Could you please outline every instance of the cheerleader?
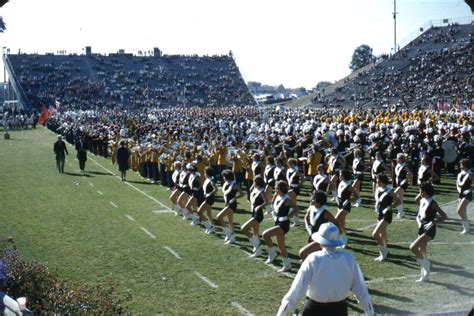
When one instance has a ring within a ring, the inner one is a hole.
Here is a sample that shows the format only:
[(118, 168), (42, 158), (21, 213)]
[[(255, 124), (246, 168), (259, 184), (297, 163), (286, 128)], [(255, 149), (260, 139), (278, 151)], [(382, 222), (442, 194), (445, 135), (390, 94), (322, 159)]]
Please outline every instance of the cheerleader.
[(418, 170), (417, 177), (417, 184), (419, 185), (424, 182), (431, 181), (432, 183), (436, 183), (439, 178), (431, 169), (430, 167), (430, 163), (429, 158), (425, 156), (421, 161), (421, 164)]
[(350, 179), (351, 174), (349, 170), (343, 168), (339, 173), (340, 182), (338, 186), (336, 200), (338, 204), (338, 211), (335, 217), (341, 230), (342, 236), (341, 236), (346, 246), (348, 238), (346, 234), (345, 223), (346, 216), (350, 213), (351, 209), (351, 195), (355, 195), (354, 196), (356, 200), (356, 205), (360, 205), (360, 197), (358, 193), (352, 186), (352, 182)]
[(327, 165), (328, 165), (331, 172), (331, 176), (330, 183), (331, 191), (333, 196), (333, 200), (336, 200), (337, 194), (337, 183), (339, 180), (339, 172), (343, 167), (343, 163), (340, 156), (339, 155), (336, 148), (332, 148), (330, 154), (327, 159)]
[(325, 204), (327, 200), (326, 194), (320, 191), (316, 191), (313, 195), (310, 202), (310, 206), (305, 216), (305, 223), (306, 229), (309, 234), (308, 244), (301, 248), (299, 252), (299, 257), (303, 260), (311, 253), (316, 251), (321, 250), (319, 243), (313, 241), (311, 237), (313, 233), (317, 232), (322, 224), (327, 222), (331, 222), (337, 226), (339, 226), (336, 220), (332, 214), (325, 209)]
[[(249, 257), (256, 257), (261, 256), (261, 243), (259, 239), (259, 226), (263, 219), (264, 218), (263, 211), (268, 202), (265, 192), (265, 180), (260, 176), (256, 176), (254, 180), (250, 197), (250, 202), (252, 213), (252, 218), (250, 219), (242, 226), (241, 231), (247, 236), (254, 247), (252, 252), (254, 253)], [(252, 229), (252, 233), (250, 233), (250, 229)]]
[[(227, 244), (235, 243), (234, 227), (233, 218), (233, 214), (237, 209), (237, 199), (245, 195), (241, 190), (237, 183), (236, 184), (234, 173), (229, 170), (223, 170), (222, 175), (224, 182), (222, 189), (224, 196), (225, 206), (219, 213), (216, 218), (220, 224), (220, 225), (224, 227), (223, 229), (225, 236), (224, 242)], [(224, 217), (227, 217), (228, 227), (225, 227)]]
[(378, 150), (375, 154), (375, 159), (372, 165), (371, 172), (372, 181), (374, 194), (377, 188), (377, 180), (378, 182), (377, 176), (380, 174), (385, 174), (385, 172), (390, 169), (389, 168), (384, 162), (382, 156), (382, 152)]
[(185, 207), (188, 211), (192, 220), (191, 225), (196, 226), (199, 222), (199, 218), (197, 214), (197, 208), (204, 200), (204, 196), (203, 191), (201, 185), (201, 178), (196, 165), (192, 163), (187, 165), (187, 167), (189, 174), (188, 183), (190, 190), (189, 198), (187, 202)]
[(465, 235), (469, 233), (470, 229), (469, 221), (467, 215), (467, 206), (472, 200), (472, 192), (471, 185), (472, 187), (473, 176), (470, 170), (470, 163), (468, 159), (462, 159), (460, 162), (460, 168), (461, 172), (458, 174), (456, 184), (457, 190), (459, 193), (459, 203), (457, 209), (457, 213), (461, 218), (462, 222), (463, 230), (461, 234)]
[(189, 213), (187, 209), (186, 208), (187, 201), (189, 200), (189, 196), (191, 192), (189, 184), (189, 171), (186, 167), (186, 169), (181, 171), (178, 178), (179, 187), (181, 192), (177, 200), (183, 219), (185, 220), (189, 218)]
[[(214, 228), (212, 214), (212, 206), (215, 201), (215, 195), (217, 192), (217, 188), (214, 177), (214, 173), (213, 168), (209, 167), (205, 167), (205, 175), (206, 179), (203, 185), (204, 201), (200, 205), (197, 211), (198, 216), (200, 217), (201, 221), (205, 227), (205, 233), (210, 234), (214, 233)], [(207, 217), (207, 222), (203, 214), (205, 210)]]
[[(419, 209), (416, 220), (419, 227), (418, 234), (418, 238), (410, 245), (410, 249), (415, 255), (419, 264), (421, 265), (421, 276), (417, 282), (429, 281), (430, 262), (427, 258), (427, 243), (432, 240), (433, 240), (436, 234), (436, 223), (442, 222), (448, 218), (446, 213), (442, 210), (434, 199), (434, 190), (432, 184), (428, 182), (423, 182), (420, 186), (420, 191), (415, 200), (419, 205)], [(441, 218), (436, 219), (437, 212), (440, 214)]]
[(400, 204), (400, 200), (389, 185), (388, 177), (384, 174), (379, 174), (377, 177), (377, 189), (375, 193), (375, 198), (376, 202), (375, 206), (375, 210), (378, 216), (377, 219), (377, 224), (371, 236), (376, 240), (380, 254), (379, 256), (373, 260), (377, 261), (384, 261), (389, 253), (387, 246), (387, 227), (392, 221), (392, 208), (397, 206)]
[(262, 164), (260, 160), (260, 155), (256, 154), (254, 154), (252, 158), (252, 163), (251, 167), (252, 169), (254, 179), (257, 176), (263, 176), (263, 169)]
[(412, 173), (406, 164), (407, 160), (407, 156), (400, 152), (397, 156), (397, 164), (395, 167), (396, 187), (395, 192), (399, 198), (401, 204), (397, 208), (398, 213), (396, 217), (400, 219), (405, 217), (405, 212), (403, 202), (404, 192), (407, 190), (409, 181), (408, 178), (412, 177)]
[(363, 154), (362, 150), (358, 149), (354, 149), (354, 159), (352, 165), (352, 169), (354, 177), (355, 181), (354, 179), (353, 185), (354, 189), (360, 194), (361, 190), (361, 187), (364, 175), (365, 166), (363, 162)]
[[(298, 160), (294, 158), (290, 158), (288, 161), (288, 165), (289, 167), (286, 172), (286, 179), (289, 186), (289, 190), (288, 194), (294, 204), (297, 204), (297, 196), (300, 192), (300, 179), (304, 176), (299, 169), (298, 164)], [(294, 210), (292, 221), (294, 226), (298, 225), (299, 221), (298, 212)]]
[(274, 178), (276, 182), (281, 181), (286, 181), (286, 171), (284, 158), (280, 157), (276, 159), (276, 165), (274, 173)]
[(173, 209), (175, 213), (176, 217), (181, 215), (181, 210), (178, 204), (178, 199), (180, 195), (182, 192), (182, 190), (179, 183), (179, 178), (182, 171), (183, 173), (181, 162), (177, 161), (173, 163), (174, 167), (174, 171), (172, 175), (172, 181), (175, 185), (170, 196), (170, 199), (173, 205)]
[(317, 167), (317, 175), (314, 177), (313, 182), (314, 192), (319, 192), (323, 193), (326, 197), (326, 199), (323, 203), (324, 206), (327, 202), (327, 192), (328, 186), (330, 182), (328, 175), (325, 173), (324, 166), (323, 164), (319, 164)]
[(293, 215), (290, 209), (297, 212), (298, 208), (297, 205), (288, 197), (288, 184), (283, 181), (276, 182), (276, 193), (273, 200), (273, 217), (275, 222), (275, 226), (264, 231), (262, 235), (266, 244), (268, 256), (268, 258), (265, 263), (269, 264), (273, 262), (277, 255), (277, 253), (272, 241), (272, 237), (275, 236), (283, 261), (283, 268), (278, 271), (281, 272), (291, 271), (291, 265), (288, 257), (288, 253), (285, 246), (285, 234), (290, 230), (290, 222), (289, 218)]
[[(275, 169), (276, 168), (275, 163), (274, 157), (270, 156), (266, 158), (266, 164), (264, 172), (264, 180), (266, 185), (265, 188), (265, 194), (267, 201), (271, 201), (272, 200), (273, 190), (274, 190), (276, 181), (274, 177)], [(272, 206), (271, 205), (267, 205), (267, 214), (271, 214), (272, 210)]]

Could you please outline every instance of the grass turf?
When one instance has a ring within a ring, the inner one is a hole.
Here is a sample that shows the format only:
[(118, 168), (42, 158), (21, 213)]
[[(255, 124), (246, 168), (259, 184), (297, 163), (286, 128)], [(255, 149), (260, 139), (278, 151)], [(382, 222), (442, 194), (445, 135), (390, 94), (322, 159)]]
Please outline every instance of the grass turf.
[[(141, 178), (133, 172), (128, 175), (130, 186), (110, 174), (107, 169), (118, 175), (117, 169), (109, 160), (89, 154), (85, 175), (79, 174), (74, 149), (68, 146), (70, 153), (66, 160), (65, 175), (57, 172), (52, 148), (56, 136), (41, 127), (36, 130), (10, 132), (12, 140), (0, 140), (0, 237), (13, 236), (22, 255), (47, 264), (49, 268), (63, 278), (78, 283), (104, 282), (110, 279), (116, 283), (118, 291), (130, 291), (134, 297), (127, 307), (136, 314), (241, 314), (233, 302), (240, 304), (255, 315), (275, 315), (280, 301), (292, 282), (291, 277), (279, 274), (261, 261), (248, 258), (251, 245), (245, 236), (238, 233), (236, 246), (224, 246), (221, 229), (212, 237), (169, 213), (153, 213), (164, 208), (143, 194), (144, 193), (170, 206), (168, 198), (170, 192)], [(370, 235), (376, 220), (373, 210), (374, 198), (367, 180), (363, 188), (363, 206), (352, 210), (348, 218), (349, 250), (355, 255), (367, 280), (376, 312), (383, 313), (435, 312), (462, 309), (474, 302), (474, 236), (459, 236), (460, 223), (456, 216), (439, 226), (436, 238), (428, 247), (433, 274), (429, 283), (415, 283), (419, 273), (419, 266), (408, 248), (409, 243), (417, 237), (417, 227), (414, 218), (417, 208), (413, 201), (417, 190), (411, 186), (405, 196), (408, 217), (404, 220), (395, 219), (388, 229), (390, 254), (386, 262), (380, 263), (372, 261), (378, 254), (375, 242)], [(298, 250), (307, 242), (307, 234), (303, 227), (290, 229), (286, 237), (288, 250), (295, 272), (299, 266)], [(437, 188), (436, 200), (441, 204), (456, 200), (454, 178), (443, 178), (443, 184)], [(235, 214), (236, 230), (250, 217), (248, 204), (243, 197), (239, 202), (239, 212)], [(305, 186), (299, 199), (300, 209), (307, 208), (309, 187)], [(362, 312), (352, 297), (349, 308), (353, 312)], [(272, 225), (271, 220), (265, 218), (260, 231)], [(198, 276), (204, 276), (218, 287), (211, 287)], [(216, 215), (223, 202), (220, 198), (214, 206)], [(335, 215), (336, 207), (332, 201), (327, 208)], [(182, 258), (178, 259), (164, 247), (170, 247)], [(156, 239), (151, 238), (143, 229), (154, 235)], [(282, 265), (279, 256), (276, 265)]]

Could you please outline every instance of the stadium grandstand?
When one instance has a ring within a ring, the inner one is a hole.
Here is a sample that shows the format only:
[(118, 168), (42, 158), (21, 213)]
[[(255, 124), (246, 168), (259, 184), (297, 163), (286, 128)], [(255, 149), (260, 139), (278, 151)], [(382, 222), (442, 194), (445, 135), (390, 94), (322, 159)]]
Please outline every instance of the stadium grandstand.
[(94, 109), (98, 107), (117, 106), (128, 108), (187, 106), (213, 106), (246, 105), (255, 103), (231, 54), (218, 56), (193, 56), (173, 55), (137, 56), (120, 52), (109, 56), (93, 54), (80, 55), (28, 54), (10, 54), (5, 56), (5, 63), (8, 72), (19, 92), (20, 99), (26, 109), (31, 109), (59, 105), (71, 109)]
[(449, 104), (471, 104), (473, 95), (473, 43), (474, 25), (471, 23), (466, 25), (455, 24), (439, 27), (431, 27), (392, 56), (386, 55), (380, 56), (375, 63), (369, 65), (364, 69), (330, 87), (326, 89), (326, 93), (316, 93), (306, 98), (304, 104), (300, 100), (300, 105), (312, 105), (327, 107), (339, 106), (343, 107), (354, 106), (366, 107), (399, 106), (422, 107)]

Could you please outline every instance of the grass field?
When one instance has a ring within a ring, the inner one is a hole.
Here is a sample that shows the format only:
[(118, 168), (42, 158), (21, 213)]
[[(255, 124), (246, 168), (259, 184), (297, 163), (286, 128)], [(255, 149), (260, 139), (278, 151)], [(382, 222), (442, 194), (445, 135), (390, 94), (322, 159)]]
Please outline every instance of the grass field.
[[(110, 279), (117, 283), (119, 291), (130, 291), (134, 297), (127, 307), (136, 314), (160, 314), (239, 315), (247, 312), (256, 315), (271, 315), (276, 313), (281, 299), (288, 289), (299, 266), (298, 250), (307, 242), (307, 234), (303, 227), (292, 228), (287, 235), (287, 244), (293, 266), (293, 273), (282, 275), (259, 260), (247, 258), (252, 247), (245, 236), (238, 234), (236, 246), (224, 245), (221, 229), (214, 235), (206, 235), (196, 227), (166, 211), (170, 207), (169, 192), (158, 185), (151, 184), (133, 173), (128, 174), (129, 183), (119, 181), (117, 168), (109, 160), (89, 154), (85, 176), (78, 173), (78, 163), (74, 160), (75, 152), (70, 145), (64, 175), (57, 172), (52, 148), (56, 137), (41, 126), (36, 130), (10, 132), (12, 140), (0, 140), (0, 237), (13, 236), (22, 255), (46, 264), (54, 272), (66, 280), (89, 283), (104, 282)], [(411, 187), (406, 195), (407, 219), (395, 220), (389, 228), (390, 255), (386, 262), (380, 263), (372, 261), (379, 253), (371, 234), (376, 218), (373, 210), (374, 198), (366, 182), (362, 194), (364, 206), (353, 210), (348, 217), (349, 239), (349, 250), (355, 255), (367, 280), (376, 312), (382, 314), (424, 313), (466, 309), (474, 303), (474, 235), (460, 236), (461, 224), (455, 214), (455, 203), (443, 206), (450, 216), (448, 221), (440, 225), (435, 240), (429, 244), (429, 255), (432, 265), (431, 281), (427, 283), (414, 283), (419, 274), (419, 266), (407, 247), (417, 236), (417, 226), (413, 219), (417, 208), (414, 204), (415, 188)], [(456, 200), (454, 178), (449, 178), (437, 190), (436, 200), (441, 204)], [(238, 228), (250, 217), (248, 202), (241, 199), (235, 219)], [(301, 195), (299, 203), (302, 210), (308, 206), (308, 188)], [(351, 298), (351, 312), (360, 312), (355, 300)], [(263, 221), (264, 229), (272, 224), (268, 218)], [(221, 197), (215, 207), (215, 215), (222, 204)], [(335, 215), (335, 205), (330, 203), (328, 209)], [(279, 255), (275, 268), (282, 267)], [(469, 215), (474, 216), (471, 204)]]

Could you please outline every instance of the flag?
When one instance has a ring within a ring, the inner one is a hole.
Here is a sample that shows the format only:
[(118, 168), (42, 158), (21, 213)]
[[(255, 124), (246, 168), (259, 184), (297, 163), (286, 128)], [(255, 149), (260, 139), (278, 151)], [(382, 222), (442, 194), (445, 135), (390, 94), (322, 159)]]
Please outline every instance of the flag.
[(43, 106), (41, 115), (40, 116), (38, 119), (38, 123), (42, 125), (44, 125), (46, 121), (47, 121), (49, 117), (49, 113), (48, 109), (44, 106)]

